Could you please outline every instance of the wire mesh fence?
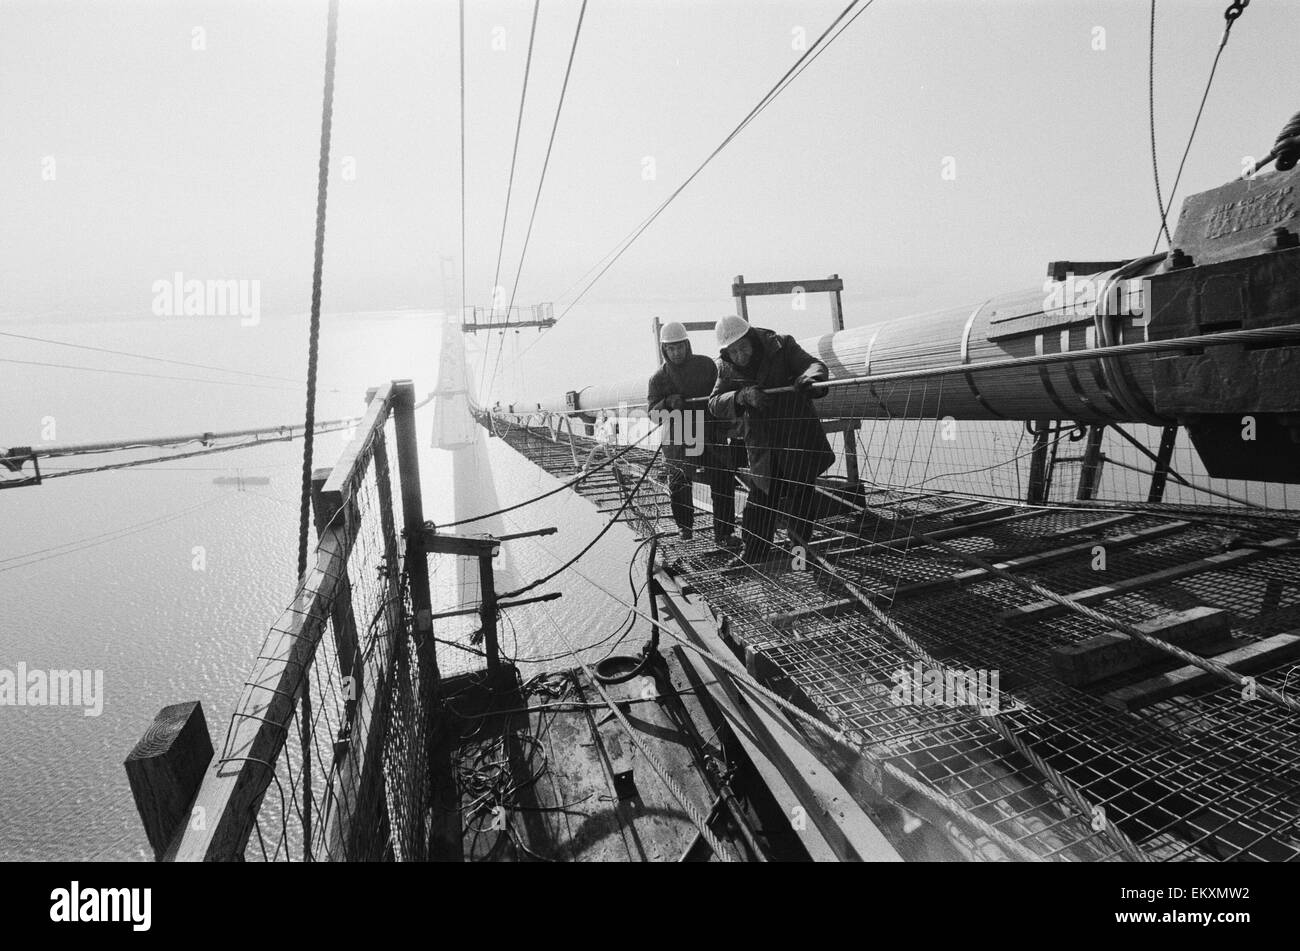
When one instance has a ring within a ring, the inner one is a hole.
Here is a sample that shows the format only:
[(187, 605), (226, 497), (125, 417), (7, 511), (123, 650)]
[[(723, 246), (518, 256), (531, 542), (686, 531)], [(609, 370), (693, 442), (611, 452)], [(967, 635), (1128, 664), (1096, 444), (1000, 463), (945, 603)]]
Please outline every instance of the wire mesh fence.
[(316, 500), (318, 538), (312, 562), (293, 600), (266, 636), (218, 753), (219, 769), (246, 768), (253, 807), (248, 820), (230, 817), (237, 829), (242, 821), (245, 844), (237, 853), (251, 862), (422, 860), (427, 854), (431, 796), (427, 746), (435, 710), (424, 702), (433, 670), (424, 670), (412, 636), (412, 612), (397, 528), (402, 518), (390, 471), (387, 399), (344, 457), (347, 467), (334, 498), (323, 492)]
[[(731, 400), (749, 384), (788, 389), (728, 410), (722, 385), (657, 415), (641, 403), (570, 418), (571, 432), (546, 413), (496, 419), (491, 425), (519, 451), (563, 479), (582, 470), (571, 461), (645, 441), (622, 457), (634, 476), (658, 443), (672, 447), (655, 468), (637, 531), (666, 533), (664, 558), (726, 623), (739, 653), (761, 661), (826, 721), (853, 736), (862, 749), (907, 769), (931, 790), (1044, 859), (1300, 860), (1297, 653), (1289, 647), (1300, 630), (1299, 556), (1292, 552), (1300, 517), (1292, 486), (1210, 478), (1184, 432), (1141, 426), (958, 419), (945, 413), (945, 393), (965, 381), (938, 377), (862, 384), (858, 416), (818, 419), (812, 395), (789, 391), (798, 380), (759, 376), (730, 385)], [(1082, 685), (1063, 674), (1060, 655), (1132, 633), (1142, 623), (1156, 633), (1148, 651)], [(1225, 620), (1218, 639), (1190, 657), (1163, 639), (1173, 620), (1195, 609)], [(1124, 690), (1168, 675), (1190, 684), (1130, 706), (1115, 700)], [(1006, 856), (965, 825), (944, 822), (969, 858)], [(599, 505), (611, 486), (583, 482), (574, 487)], [(1231, 669), (1226, 659), (1254, 652), (1258, 659)], [(1163, 468), (1163, 493), (1152, 488), (1155, 469)]]

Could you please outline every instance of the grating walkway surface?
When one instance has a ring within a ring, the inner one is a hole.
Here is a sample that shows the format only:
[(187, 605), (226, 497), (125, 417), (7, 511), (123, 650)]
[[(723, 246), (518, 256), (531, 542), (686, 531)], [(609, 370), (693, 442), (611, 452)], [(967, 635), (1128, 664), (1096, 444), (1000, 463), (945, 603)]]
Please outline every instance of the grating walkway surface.
[[(659, 546), (665, 560), (727, 622), (731, 638), (745, 651), (762, 656), (829, 721), (877, 757), (888, 759), (1044, 859), (1123, 860), (1114, 826), (1155, 861), (1300, 860), (1300, 722), (1292, 709), (1214, 677), (1134, 709), (1120, 709), (1105, 700), (1113, 692), (1186, 665), (1167, 655), (1079, 688), (1062, 681), (1051, 653), (1113, 630), (1079, 612), (1063, 608), (1009, 623), (1003, 613), (1042, 601), (1026, 584), (997, 577), (953, 579), (973, 566), (954, 551), (1013, 566), (1014, 576), (1066, 595), (1130, 581), (1129, 590), (1103, 594), (1087, 603), (1115, 620), (1136, 624), (1195, 607), (1230, 611), (1231, 637), (1204, 649), (1216, 655), (1300, 630), (1300, 551), (1257, 547), (1257, 543), (1297, 534), (1289, 512), (1247, 517), (1241, 509), (1189, 514), (1172, 507), (1028, 507), (1004, 502), (870, 489), (852, 494), (833, 481), (824, 485), (825, 508), (811, 547), (824, 561), (799, 571), (789, 558), (746, 567), (710, 545), (707, 514), (698, 519), (695, 540), (666, 536)], [(573, 479), (587, 460), (606, 458), (597, 441), (540, 426), (517, 426), (499, 417), (488, 422), (514, 449), (561, 480)], [(614, 513), (655, 454), (637, 448), (575, 487), (603, 510)], [(638, 531), (674, 532), (660, 473), (653, 473), (620, 517)], [(973, 702), (978, 698), (996, 702), (999, 722), (1063, 777), (1094, 809), (1087, 815), (1001, 735)], [(1300, 699), (1300, 652), (1268, 654), (1248, 670), (1258, 683)], [(967, 675), (968, 699), (921, 690), (930, 660)], [(1221, 567), (1196, 563), (1234, 548), (1251, 553)], [(995, 845), (972, 836), (968, 852), (975, 857), (1001, 857)], [(900, 629), (925, 651), (922, 656), (897, 636)], [(1097, 545), (1104, 549), (1104, 570), (1097, 569)], [(917, 533), (941, 540), (946, 552)], [(1170, 578), (1146, 578), (1170, 568)], [(790, 546), (782, 530), (777, 545)]]

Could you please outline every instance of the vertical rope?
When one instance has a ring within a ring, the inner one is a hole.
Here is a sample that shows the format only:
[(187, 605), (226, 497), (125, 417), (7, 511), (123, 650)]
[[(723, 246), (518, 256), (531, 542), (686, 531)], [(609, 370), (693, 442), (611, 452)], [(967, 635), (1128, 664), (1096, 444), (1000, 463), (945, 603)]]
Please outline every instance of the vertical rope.
[[(309, 344), (299, 531), (298, 574), (300, 581), (305, 577), (308, 556), (315, 405), (317, 378), (327, 192), (337, 38), (338, 0), (330, 0), (328, 10), (326, 52), (318, 178)], [(300, 717), (303, 758), (304, 860), (311, 861), (311, 801), (310, 772), (311, 722), (310, 673), (303, 684)]]
[(301, 581), (307, 567), (316, 386), (317, 382), (318, 352), (328, 175), (337, 37), (338, 0), (329, 0), (318, 181), (309, 343), (299, 530), (298, 576)]
[(460, 314), (458, 320), (463, 320), (466, 300), (466, 186), (465, 163), (465, 22), (464, 14), (465, 8), (464, 0), (459, 1), (459, 84), (460, 106), (460, 214), (461, 274)]

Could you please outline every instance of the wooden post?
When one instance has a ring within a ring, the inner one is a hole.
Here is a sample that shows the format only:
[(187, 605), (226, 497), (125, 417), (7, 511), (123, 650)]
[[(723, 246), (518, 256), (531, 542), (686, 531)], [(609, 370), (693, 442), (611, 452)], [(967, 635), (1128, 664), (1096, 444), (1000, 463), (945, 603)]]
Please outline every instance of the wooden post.
[[(363, 669), (360, 660), (350, 580), (346, 573), (341, 579), (336, 597), (331, 605), (331, 619), (340, 677), (352, 679), (351, 699), (345, 699), (345, 722), (351, 723), (355, 713), (356, 699), (361, 694)], [(342, 500), (337, 492), (325, 492), (325, 485), (332, 472), (332, 468), (320, 468), (313, 471), (312, 482), (312, 501), (314, 521), (318, 539), (329, 527), (342, 507)], [(355, 503), (351, 498), (348, 502), (349, 510), (343, 517), (349, 524), (355, 517)]]
[(1076, 500), (1092, 500), (1095, 496), (1099, 483), (1104, 457), (1101, 452), (1102, 440), (1105, 428), (1104, 424), (1094, 424), (1087, 427), (1086, 448), (1082, 459), (1080, 475), (1076, 496)]
[[(420, 654), (422, 674), (429, 675), (427, 686), (431, 691), (439, 678), (432, 636), (431, 599), (427, 555), (424, 542), (424, 523), (414, 408), (414, 385), (410, 380), (394, 381), (393, 412), (397, 445), (400, 491), (403, 505), (407, 576), (414, 614), (413, 622), (415, 641)], [(430, 693), (426, 699), (431, 701), (434, 694)]]
[(214, 752), (200, 701), (194, 701), (164, 707), (156, 716), (152, 724), (124, 761), (124, 765), (135, 804), (156, 859), (161, 859), (179, 829), (191, 820), (190, 810)]
[(1033, 433), (1033, 445), (1026, 501), (1030, 504), (1043, 504), (1047, 499), (1049, 487), (1049, 477), (1048, 450), (1050, 421), (1041, 420), (1034, 424), (1038, 427)]
[(1158, 503), (1162, 501), (1171, 465), (1172, 453), (1174, 448), (1179, 426), (1165, 426), (1162, 431), (1160, 444), (1158, 449), (1155, 469), (1153, 473), (1148, 495), (1147, 503)]
[(655, 356), (653, 365), (657, 367), (661, 366), (663, 362), (663, 356), (659, 341), (661, 330), (661, 319), (657, 316), (652, 317), (652, 342)]
[[(852, 489), (860, 486), (861, 482), (856, 451), (856, 428), (843, 431), (843, 443), (845, 459), (847, 484)], [(842, 305), (842, 292), (838, 289), (831, 292), (830, 300), (832, 333), (844, 331)], [(839, 282), (839, 274), (831, 274), (829, 280)]]
[[(397, 446), (400, 491), (404, 512), (405, 563), (413, 614), (413, 633), (419, 665), (417, 706), (423, 721), (424, 735), (415, 741), (422, 746), (423, 762), (427, 764), (427, 776), (418, 777), (432, 786), (435, 808), (446, 809), (450, 801), (444, 798), (456, 787), (447, 751), (439, 752), (438, 731), (431, 728), (438, 705), (439, 677), (432, 628), (432, 615), (427, 553), (424, 540), (424, 522), (414, 409), (414, 386), (410, 380), (394, 381), (393, 413)], [(440, 820), (435, 818), (432, 828), (426, 831), (422, 816), (416, 820), (420, 836), (429, 840), (429, 848), (439, 853), (450, 852), (451, 841), (460, 842), (461, 827), (459, 813), (451, 815), (444, 812)]]
[(738, 304), (738, 315), (743, 319), (748, 320), (746, 296), (741, 289), (744, 283), (743, 275), (737, 275), (734, 281), (733, 288), (733, 293), (737, 300)]
[(495, 683), (500, 669), (497, 635), (497, 602), (494, 584), (494, 574), (492, 562), (492, 554), (479, 554), (480, 598), (480, 616), (484, 638), (487, 667), (491, 682)]
[[(839, 289), (831, 292), (830, 304), (831, 310), (832, 328), (833, 332), (838, 332), (844, 330), (844, 326), (842, 308), (842, 293)], [(828, 280), (839, 281), (839, 274), (832, 274)]]

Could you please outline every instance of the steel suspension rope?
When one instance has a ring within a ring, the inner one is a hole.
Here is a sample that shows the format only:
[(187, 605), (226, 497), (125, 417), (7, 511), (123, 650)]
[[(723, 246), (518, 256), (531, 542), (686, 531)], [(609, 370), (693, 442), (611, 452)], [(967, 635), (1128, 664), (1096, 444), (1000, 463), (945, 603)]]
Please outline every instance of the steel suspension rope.
[(1148, 62), (1148, 110), (1152, 167), (1155, 191), (1161, 223), (1161, 227), (1166, 240), (1172, 248), (1172, 240), (1167, 225), (1167, 213), (1160, 186), (1156, 140), (1154, 96), (1154, 67), (1156, 24), (1156, 0), (1151, 0), (1150, 5), (1149, 45)]
[(31, 361), (12, 358), (0, 358), (0, 363), (34, 366), (49, 368), (70, 369), (119, 375), (187, 382), (278, 390), (285, 390), (295, 388), (290, 386), (242, 381), (205, 379), (191, 376), (178, 376), (100, 367), (64, 364), (41, 361)]
[(518, 266), (507, 309), (507, 323), (514, 303), (539, 205), (560, 118), (565, 99), (584, 18), (588, 0), (582, 0), (564, 76), (537, 189), (520, 255)]
[(622, 241), (618, 243), (622, 246), (612, 258), (565, 309), (557, 320), (566, 315), (675, 199), (704, 169), (719, 154), (779, 95), (801, 71), (821, 54), (859, 15), (871, 6), (874, 0), (868, 0), (834, 37), (824, 43), (827, 37), (862, 0), (852, 0), (794, 64), (786, 72), (702, 163), (639, 225)]
[(151, 355), (94, 346), (4, 331), (0, 331), (1, 336), (67, 347), (76, 349), (121, 356), (191, 368), (203, 369), (243, 376), (273, 380), (302, 386), (303, 381), (290, 378), (219, 366), (175, 360)]
[[(1251, 0), (1233, 0), (1223, 15), (1226, 22), (1198, 108), (1194, 122), (1186, 144), (1170, 194), (1169, 208), (1172, 208), (1174, 198), (1214, 80), (1219, 62), (1227, 43), (1233, 26)], [(1172, 241), (1167, 226), (1167, 218), (1168, 210), (1161, 204), (1161, 229), (1172, 249)], [(1155, 161), (1154, 108), (1152, 99), (1151, 113), (1153, 161), (1153, 167)], [(1155, 0), (1152, 0), (1151, 55), (1154, 56), (1154, 14)], [(1153, 253), (1159, 245), (1160, 232), (1158, 232), (1152, 249)], [(1157, 175), (1157, 194), (1159, 197), (1158, 173)]]
[[(509, 175), (508, 179), (503, 220), (496, 264), (490, 299), (495, 301), (499, 284), (500, 270), (507, 227), (517, 160), (517, 156), (528, 89), (531, 65), (535, 42), (535, 35), (540, 7), (540, 0), (534, 0), (534, 8), (532, 17), (527, 51)], [(488, 391), (489, 393), (495, 380), (505, 346), (503, 329), (502, 338)], [(504, 323), (509, 324), (510, 312), (507, 308)]]

